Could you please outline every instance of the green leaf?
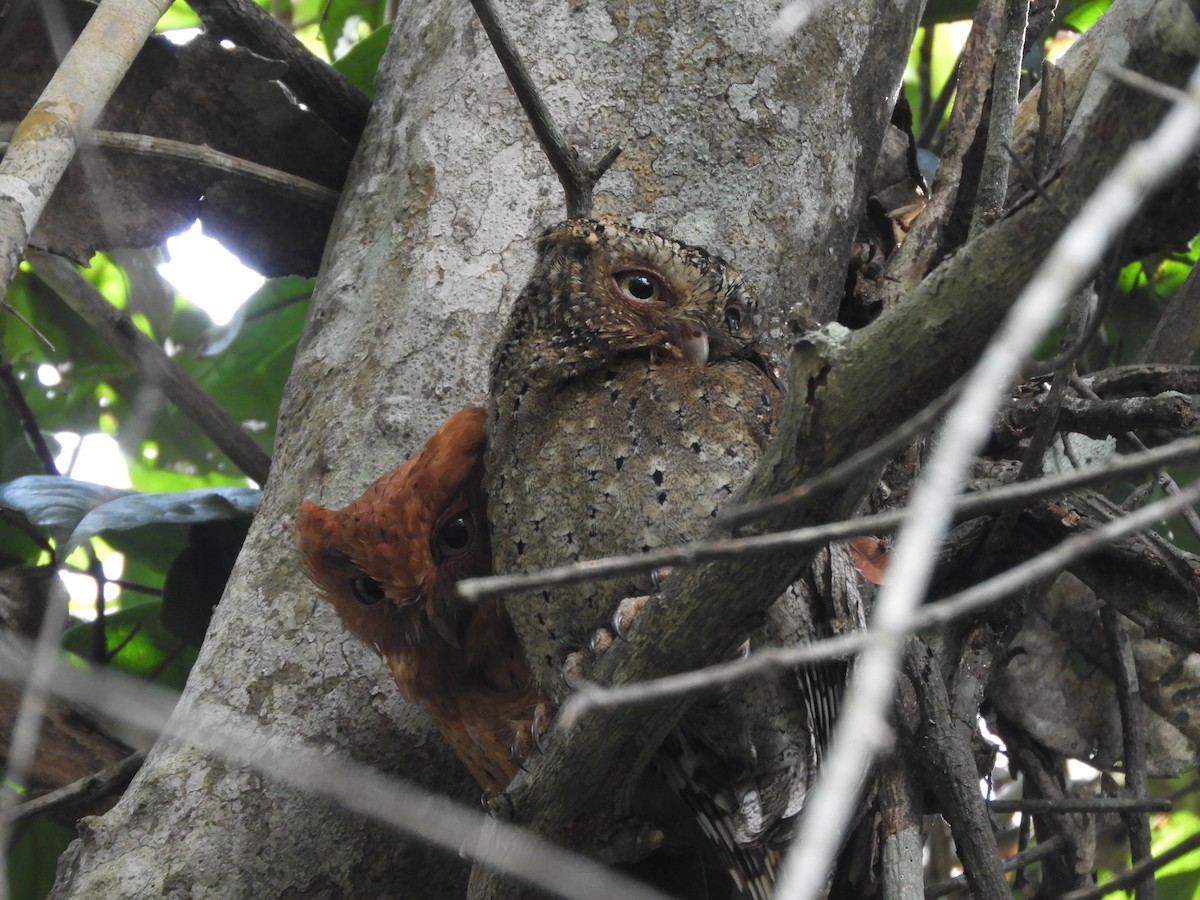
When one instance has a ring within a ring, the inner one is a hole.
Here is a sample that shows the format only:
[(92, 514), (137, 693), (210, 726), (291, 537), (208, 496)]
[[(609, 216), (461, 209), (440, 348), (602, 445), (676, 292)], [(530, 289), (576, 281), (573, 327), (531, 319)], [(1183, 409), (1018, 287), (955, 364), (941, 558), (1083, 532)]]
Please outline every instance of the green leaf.
[(376, 74), (381, 60), (386, 49), (391, 30), (391, 23), (379, 28), (353, 46), (348, 52), (334, 62), (334, 67), (344, 75), (369, 97), (374, 98)]
[(10, 899), (15, 900), (40, 900), (48, 895), (54, 881), (58, 857), (76, 836), (72, 830), (42, 819), (35, 819), (18, 825), (7, 858), (7, 877)]
[(366, 34), (370, 34), (384, 24), (385, 4), (378, 0), (325, 0), (320, 23), (320, 35), (330, 59), (337, 61), (351, 48), (361, 42)]
[(0, 505), (22, 512), (31, 522), (46, 530), (59, 542), (65, 542), (91, 511), (127, 493), (121, 490), (59, 476), (30, 475), (0, 485)]
[(1079, 32), (1085, 31), (1095, 23), (1111, 5), (1112, 0), (1077, 0), (1064, 4), (1057, 14), (1061, 23)]

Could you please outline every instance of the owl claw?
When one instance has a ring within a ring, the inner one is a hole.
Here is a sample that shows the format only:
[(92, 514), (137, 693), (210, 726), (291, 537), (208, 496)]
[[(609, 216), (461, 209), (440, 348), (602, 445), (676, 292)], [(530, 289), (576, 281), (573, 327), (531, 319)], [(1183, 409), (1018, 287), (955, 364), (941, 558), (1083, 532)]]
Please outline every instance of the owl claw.
[(613, 614), (611, 624), (613, 633), (617, 638), (624, 639), (630, 628), (643, 608), (650, 598), (646, 596), (629, 597), (622, 600)]
[(544, 752), (545, 748), (544, 738), (555, 712), (555, 708), (550, 703), (542, 702), (535, 708), (531, 726), (531, 737), (534, 746), (539, 753)]
[(674, 567), (670, 566), (664, 566), (653, 570), (651, 573), (651, 581), (654, 593), (661, 591), (664, 583), (674, 572)]
[(532, 717), (528, 723), (523, 723), (515, 729), (510, 748), (510, 756), (522, 770), (526, 770), (525, 764), (533, 752), (544, 753), (546, 745), (544, 737), (548, 731), (556, 710), (552, 704), (540, 701), (534, 709)]
[(568, 654), (562, 664), (561, 675), (568, 687), (574, 688), (583, 678), (584, 672), (592, 657), (591, 650), (578, 650)]
[(614, 638), (613, 633), (608, 630), (603, 628), (598, 628), (591, 636), (588, 647), (593, 660), (597, 659), (602, 656), (611, 648)]

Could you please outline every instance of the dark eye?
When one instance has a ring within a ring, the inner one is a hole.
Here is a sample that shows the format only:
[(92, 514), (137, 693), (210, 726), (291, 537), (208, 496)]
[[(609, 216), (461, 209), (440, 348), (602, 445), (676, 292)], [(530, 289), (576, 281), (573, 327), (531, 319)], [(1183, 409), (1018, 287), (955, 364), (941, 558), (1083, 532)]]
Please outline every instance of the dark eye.
[(618, 290), (625, 299), (635, 304), (642, 305), (658, 305), (663, 304), (661, 283), (656, 276), (648, 272), (640, 270), (630, 270), (617, 273), (613, 276)]
[(437, 533), (437, 550), (441, 559), (451, 558), (459, 556), (466, 552), (471, 543), (474, 532), (473, 523), (467, 512), (448, 520)]
[(360, 574), (351, 580), (352, 591), (357, 599), (366, 606), (374, 606), (385, 598), (383, 587), (375, 580), (364, 574)]
[(725, 323), (730, 330), (735, 332), (740, 329), (742, 320), (742, 314), (740, 309), (735, 306), (731, 306), (725, 309)]

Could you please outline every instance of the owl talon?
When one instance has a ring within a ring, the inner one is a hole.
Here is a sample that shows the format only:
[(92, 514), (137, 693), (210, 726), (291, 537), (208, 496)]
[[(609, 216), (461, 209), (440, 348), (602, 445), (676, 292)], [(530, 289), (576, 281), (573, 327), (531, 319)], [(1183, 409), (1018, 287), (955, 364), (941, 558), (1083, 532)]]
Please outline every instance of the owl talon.
[(591, 636), (588, 647), (594, 661), (604, 655), (612, 646), (614, 639), (613, 633), (607, 629), (599, 628)]
[(622, 600), (613, 614), (611, 622), (613, 634), (618, 638), (623, 640), (639, 614), (650, 598), (648, 595), (633, 597), (629, 597)]
[(533, 745), (540, 754), (545, 751), (544, 737), (548, 731), (555, 712), (555, 707), (548, 703), (542, 702), (535, 708), (530, 730)]
[(585, 669), (592, 658), (590, 650), (578, 650), (568, 654), (562, 664), (561, 675), (568, 687), (574, 688), (583, 678)]
[(653, 570), (651, 573), (651, 580), (654, 592), (662, 591), (663, 583), (674, 573), (674, 567), (670, 566), (664, 566)]
[(522, 770), (527, 770), (525, 764), (533, 752), (543, 753), (546, 746), (544, 738), (550, 727), (556, 708), (548, 702), (540, 702), (534, 709), (532, 717), (527, 723), (522, 723), (515, 729), (510, 747), (510, 756)]

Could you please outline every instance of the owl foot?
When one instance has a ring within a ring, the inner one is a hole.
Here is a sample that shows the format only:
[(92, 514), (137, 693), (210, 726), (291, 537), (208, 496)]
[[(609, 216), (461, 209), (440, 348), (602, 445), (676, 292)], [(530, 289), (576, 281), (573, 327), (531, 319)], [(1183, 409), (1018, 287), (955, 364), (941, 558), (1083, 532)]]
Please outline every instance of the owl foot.
[(567, 655), (563, 664), (562, 675), (568, 686), (573, 686), (583, 678), (586, 669), (609, 650), (616, 639), (623, 639), (650, 597), (646, 595), (626, 598), (619, 604), (611, 619), (611, 629), (599, 628), (590, 637), (587, 648), (575, 651)]
[(650, 598), (649, 594), (640, 596), (626, 598), (620, 602), (612, 617), (611, 623), (613, 632), (617, 638), (624, 639), (628, 631), (643, 608)]
[(584, 674), (588, 667), (607, 652), (614, 642), (614, 634), (606, 628), (598, 628), (590, 637), (587, 647), (570, 653), (565, 657), (562, 668), (562, 677), (568, 686), (573, 687), (584, 678)]
[(512, 759), (523, 769), (525, 762), (533, 752), (544, 753), (545, 746), (544, 737), (548, 731), (556, 710), (552, 703), (542, 702), (535, 707), (531, 721), (520, 724), (515, 730), (509, 752)]

